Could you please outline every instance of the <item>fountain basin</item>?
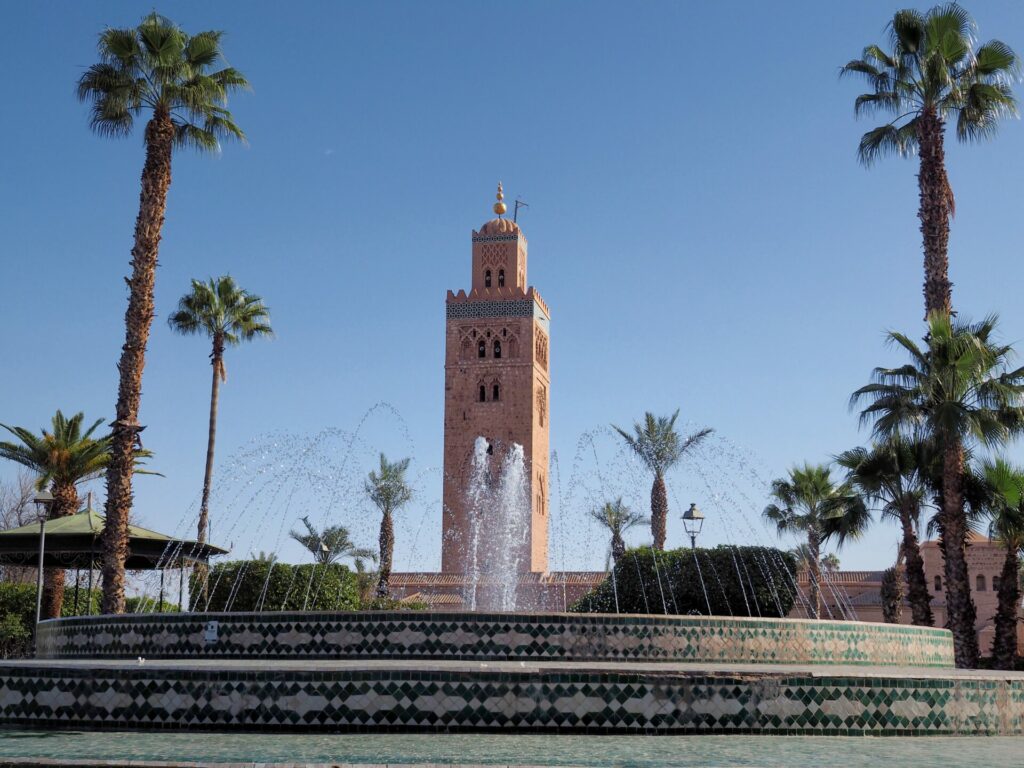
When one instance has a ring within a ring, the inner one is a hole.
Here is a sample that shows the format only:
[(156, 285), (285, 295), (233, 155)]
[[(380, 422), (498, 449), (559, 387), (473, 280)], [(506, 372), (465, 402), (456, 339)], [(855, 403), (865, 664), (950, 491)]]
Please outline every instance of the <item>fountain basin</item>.
[(880, 667), (952, 668), (953, 642), (948, 630), (876, 623), (720, 617), (584, 614), (550, 614), (399, 611), (393, 612), (298, 613), (292, 612), (163, 614), (81, 617), (45, 621), (40, 624), (38, 654), (43, 659), (332, 659), (398, 659), (503, 661), (652, 662), (731, 664), (858, 665)]

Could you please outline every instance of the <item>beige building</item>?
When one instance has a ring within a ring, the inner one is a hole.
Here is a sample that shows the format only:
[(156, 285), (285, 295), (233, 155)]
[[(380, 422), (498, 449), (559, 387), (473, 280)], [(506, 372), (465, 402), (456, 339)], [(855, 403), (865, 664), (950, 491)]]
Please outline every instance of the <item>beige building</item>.
[[(994, 631), (993, 623), (997, 607), (997, 591), (1006, 549), (999, 543), (972, 532), (967, 550), (967, 563), (970, 576), (972, 596), (976, 606), (979, 643), (982, 655), (989, 655)], [(880, 595), (882, 571), (839, 571), (822, 575), (828, 580), (822, 588), (823, 616), (849, 617), (864, 621), (881, 622), (883, 618)], [(921, 545), (927, 583), (932, 597), (931, 604), (936, 626), (944, 626), (946, 622), (946, 611), (942, 556), (937, 541), (928, 541)], [(796, 617), (806, 617), (806, 610), (798, 604), (789, 615)], [(911, 618), (909, 605), (905, 603), (902, 618), (904, 623), (910, 623)], [(804, 590), (808, 585), (807, 573), (800, 573), (799, 582)], [(1024, 627), (1018, 624), (1018, 641), (1024, 646)]]

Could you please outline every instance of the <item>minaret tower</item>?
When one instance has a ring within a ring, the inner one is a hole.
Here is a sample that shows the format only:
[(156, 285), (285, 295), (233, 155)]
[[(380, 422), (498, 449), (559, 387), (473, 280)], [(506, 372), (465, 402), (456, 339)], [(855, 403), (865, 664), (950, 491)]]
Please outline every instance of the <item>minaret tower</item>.
[(481, 435), (500, 450), (516, 443), (523, 446), (529, 478), (531, 506), (529, 535), (525, 537), (529, 551), (519, 558), (521, 571), (546, 572), (548, 568), (549, 436), (549, 347), (550, 325), (548, 308), (533, 287), (527, 287), (527, 240), (517, 224), (507, 218), (502, 187), (499, 182), (494, 212), (497, 216), (472, 233), (472, 278), (470, 291), (447, 292), (446, 326), (442, 572), (466, 573), (469, 530), (466, 495), (475, 440)]

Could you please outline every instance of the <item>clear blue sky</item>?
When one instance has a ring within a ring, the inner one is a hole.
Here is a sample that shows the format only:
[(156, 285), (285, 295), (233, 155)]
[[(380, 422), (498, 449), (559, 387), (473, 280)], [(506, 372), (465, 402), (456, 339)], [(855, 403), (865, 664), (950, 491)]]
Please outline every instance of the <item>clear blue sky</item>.
[[(922, 309), (915, 161), (890, 159), (868, 172), (855, 162), (857, 138), (873, 124), (853, 120), (857, 83), (837, 81), (837, 67), (877, 39), (898, 3), (826, 3), (781, 3), (320, 3), (162, 2), (158, 9), (189, 30), (224, 28), (226, 54), (255, 86), (230, 104), (251, 145), (226, 147), (220, 157), (176, 155), (157, 284), (157, 310), (144, 381), (145, 439), (165, 477), (136, 482), (139, 521), (172, 530), (197, 496), (202, 477), (209, 385), (206, 342), (171, 335), (164, 321), (191, 278), (229, 272), (271, 305), (278, 339), (230, 351), (220, 416), (219, 455), (223, 463), (261, 434), (283, 430), (309, 434), (329, 425), (353, 430), (371, 405), (386, 400), (406, 422), (378, 411), (364, 426), (357, 474), (368, 472), (372, 450), (412, 451), (423, 479), (419, 502), (400, 531), (398, 567), (438, 567), (441, 439), (445, 291), (469, 285), (470, 231), (488, 219), (496, 181), (531, 204), (520, 221), (530, 241), (530, 279), (552, 307), (552, 437), (568, 486), (588, 485), (580, 437), (593, 429), (681, 406), (683, 420), (708, 425), (755, 454), (770, 476), (804, 460), (820, 461), (865, 439), (845, 403), (874, 365), (898, 360), (881, 343), (887, 327), (919, 332)], [(141, 135), (117, 142), (92, 136), (72, 90), (104, 26), (132, 26), (149, 7), (135, 2), (9, 4), (0, 93), (0, 274), (5, 319), (0, 341), (0, 422), (41, 427), (57, 407), (108, 418), (113, 411), (129, 255), (143, 154)], [(1024, 337), (1021, 248), (1024, 237), (1024, 126), (1014, 119), (988, 145), (948, 147), (947, 161), (958, 204), (950, 245), (955, 304), (965, 316), (998, 311), (1008, 340)], [(1024, 51), (1024, 7), (1016, 1), (969, 2), (984, 38), (997, 37)], [(895, 528), (884, 526), (842, 554), (844, 567), (884, 567), (894, 555)], [(690, 500), (714, 506), (686, 467), (671, 478), (676, 517)], [(599, 547), (571, 543), (562, 562), (600, 565)], [(563, 526), (581, 518), (583, 494), (564, 489)], [(724, 540), (723, 524), (711, 517), (706, 541)], [(418, 530), (416, 562), (401, 531)], [(626, 493), (642, 504), (648, 487), (636, 482)], [(615, 444), (602, 434), (603, 455), (614, 458)], [(273, 549), (270, 533), (247, 545)], [(352, 527), (372, 538), (367, 521)], [(677, 519), (669, 537), (682, 543)]]

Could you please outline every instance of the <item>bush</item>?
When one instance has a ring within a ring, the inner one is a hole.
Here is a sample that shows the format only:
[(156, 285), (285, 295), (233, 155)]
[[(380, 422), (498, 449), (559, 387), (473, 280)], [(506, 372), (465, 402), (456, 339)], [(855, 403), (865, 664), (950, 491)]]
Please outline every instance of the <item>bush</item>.
[(194, 578), (189, 586), (195, 610), (223, 611), (228, 610), (241, 612), (258, 610), (273, 611), (283, 610), (338, 611), (357, 610), (360, 604), (357, 577), (341, 563), (332, 565), (271, 563), (263, 560), (225, 562), (210, 568), (208, 583), (210, 597), (207, 604), (195, 604), (201, 591)]
[[(24, 584), (0, 582), (0, 656), (7, 658), (16, 656), (27, 655), (31, 648), (35, 624), (36, 600), (36, 584)], [(80, 588), (79, 597), (79, 610), (76, 615), (74, 608), (74, 583), (68, 585), (62, 607), (62, 617), (78, 615), (99, 614), (101, 591), (94, 588), (91, 593), (86, 588)]]
[(160, 609), (157, 608), (157, 597), (147, 596), (127, 597), (125, 603), (125, 613), (174, 613), (178, 612), (178, 608), (177, 603), (168, 600), (166, 594), (164, 600)]
[(713, 549), (697, 549), (696, 554), (689, 548), (657, 552), (648, 547), (627, 551), (607, 579), (571, 607), (571, 611), (585, 613), (691, 614), (707, 615), (709, 601), (712, 615), (729, 615), (777, 617), (787, 615), (793, 606), (796, 561), (791, 553), (768, 547), (742, 547), (720, 546)]

